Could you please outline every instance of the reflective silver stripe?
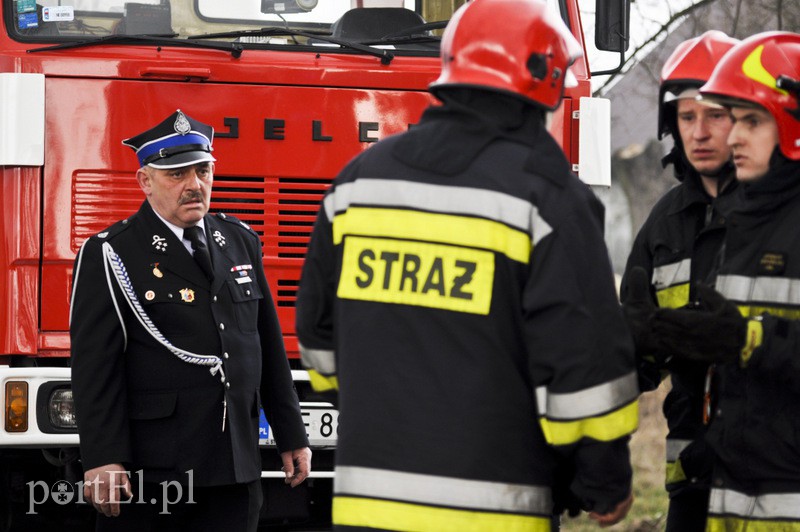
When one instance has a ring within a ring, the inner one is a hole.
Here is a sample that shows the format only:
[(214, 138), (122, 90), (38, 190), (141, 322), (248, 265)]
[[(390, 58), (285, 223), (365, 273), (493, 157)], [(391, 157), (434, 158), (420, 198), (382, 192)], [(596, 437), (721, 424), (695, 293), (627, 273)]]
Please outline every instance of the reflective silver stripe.
[(529, 202), (505, 193), (475, 188), (436, 185), (397, 180), (390, 180), (362, 178), (350, 183), (337, 186), (335, 190), (326, 196), (323, 202), (326, 215), (329, 221), (333, 220), (335, 213), (344, 211), (352, 204), (414, 208), (432, 212), (475, 216), (500, 222), (526, 232), (531, 235), (532, 244), (536, 245), (540, 240), (552, 232), (552, 227), (540, 216), (537, 208)]
[(544, 416), (549, 419), (568, 420), (579, 419), (601, 415), (616, 409), (629, 403), (637, 398), (639, 393), (636, 374), (632, 372), (614, 380), (575, 392), (567, 393), (549, 393), (546, 386), (541, 386), (536, 389), (537, 405), (540, 416)]
[(717, 277), (716, 288), (720, 293), (729, 299), (739, 302), (750, 302), (769, 303), (787, 305), (800, 305), (800, 279), (769, 277), (751, 277), (736, 275), (721, 275)]
[(713, 488), (711, 492), (709, 506), (709, 514), (718, 515), (731, 515), (745, 518), (760, 519), (785, 519), (800, 520), (800, 493), (775, 493), (750, 496), (733, 490)]
[(669, 439), (669, 437), (666, 441), (666, 462), (674, 462), (678, 460), (681, 452), (692, 443), (693, 440), (687, 439)]
[(302, 365), (306, 369), (313, 369), (323, 375), (327, 376), (336, 374), (337, 369), (336, 366), (335, 353), (333, 350), (313, 349), (304, 347), (301, 343), (298, 342)]
[(679, 262), (669, 264), (653, 268), (652, 283), (656, 290), (664, 289), (677, 284), (686, 283), (690, 281), (691, 267), (691, 259), (684, 259)]
[(548, 515), (552, 510), (552, 498), (550, 488), (541, 486), (482, 481), (402, 472), (354, 466), (338, 466), (335, 471), (336, 479), (334, 485), (335, 494), (341, 496), (358, 496), (474, 510), (512, 512), (516, 513)]

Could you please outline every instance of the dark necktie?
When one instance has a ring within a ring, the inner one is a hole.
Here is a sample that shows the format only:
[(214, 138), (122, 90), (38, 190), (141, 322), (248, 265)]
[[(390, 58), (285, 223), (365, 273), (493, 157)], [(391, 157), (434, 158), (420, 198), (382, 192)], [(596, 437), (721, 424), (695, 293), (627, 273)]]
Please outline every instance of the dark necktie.
[(194, 258), (209, 280), (213, 279), (213, 272), (212, 265), (208, 248), (203, 242), (200, 235), (201, 229), (198, 225), (184, 229), (184, 237), (191, 242), (191, 246), (194, 251)]

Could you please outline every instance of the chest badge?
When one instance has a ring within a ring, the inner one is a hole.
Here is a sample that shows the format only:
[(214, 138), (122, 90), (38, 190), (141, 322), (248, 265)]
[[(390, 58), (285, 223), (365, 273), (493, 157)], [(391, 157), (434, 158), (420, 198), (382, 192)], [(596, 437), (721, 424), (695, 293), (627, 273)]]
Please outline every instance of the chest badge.
[(159, 278), (163, 278), (163, 273), (159, 268), (159, 263), (158, 263), (151, 264), (152, 268), (152, 272), (155, 277)]
[(758, 273), (766, 275), (779, 275), (784, 273), (786, 266), (787, 258), (784, 253), (769, 252), (765, 252), (759, 260)]
[(218, 245), (223, 249), (226, 245), (226, 241), (225, 237), (219, 230), (215, 230), (212, 235), (213, 238)]
[(152, 239), (152, 245), (156, 251), (162, 252), (166, 252), (167, 246), (167, 239), (158, 235), (153, 235)]
[(188, 288), (184, 288), (179, 291), (182, 301), (189, 303), (193, 302), (195, 299), (195, 294), (194, 290)]

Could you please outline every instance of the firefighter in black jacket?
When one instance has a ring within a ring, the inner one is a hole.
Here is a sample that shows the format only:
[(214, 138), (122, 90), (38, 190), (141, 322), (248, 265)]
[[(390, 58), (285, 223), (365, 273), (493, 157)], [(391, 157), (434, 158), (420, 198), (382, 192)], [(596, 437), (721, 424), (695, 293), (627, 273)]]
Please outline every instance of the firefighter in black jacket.
[(700, 94), (730, 107), (734, 124), (729, 136), (742, 202), (730, 215), (715, 291), (705, 285), (699, 288), (696, 309), (658, 310), (651, 321), (656, 342), (664, 352), (680, 351), (699, 360), (718, 362), (719, 386), (717, 406), (707, 437), (716, 455), (707, 530), (800, 530), (800, 329), (800, 231), (800, 34), (772, 31), (750, 37), (731, 49), (717, 66)]
[[(556, 481), (602, 525), (622, 520), (631, 504), (628, 438), (637, 426), (637, 387), (632, 345), (617, 300), (602, 231), (602, 204), (572, 173), (561, 150), (545, 128), (545, 114), (559, 106), (570, 65), (581, 52), (575, 39), (543, 2), (527, 0), (483, 0), (466, 4), (454, 15), (442, 39), (443, 72), (430, 89), (444, 104), (431, 107), (409, 132), (383, 140), (353, 160), (334, 181), (317, 218), (301, 280), (297, 306), (297, 331), (304, 363), (317, 389), (338, 390), (340, 416), (333, 512), (335, 526), (401, 530), (550, 530), (554, 507)], [(558, 463), (572, 475), (554, 473)]]
[[(263, 270), (260, 239), (254, 231), (231, 216), (207, 214), (213, 179), (212, 128), (178, 111), (150, 130), (123, 142), (136, 152), (141, 165), (136, 178), (147, 198), (137, 213), (85, 241), (76, 259), (71, 312), (72, 376), (86, 485), (85, 498), (99, 510), (97, 530), (256, 530), (261, 502), (258, 437), (260, 404), (274, 430), (289, 482), (295, 486), (309, 474), (310, 453), (275, 310)], [(133, 500), (121, 505), (119, 491)]]
[[(699, 87), (708, 80), (715, 65), (737, 41), (718, 31), (710, 31), (680, 44), (665, 62), (661, 74), (658, 135), (670, 134), (675, 144), (663, 164), (673, 164), (675, 176), (681, 182), (659, 200), (637, 236), (628, 260), (621, 287), (622, 302), (629, 300), (631, 276), (646, 276), (649, 297), (661, 307), (678, 308), (687, 305), (693, 296), (691, 287), (694, 282), (707, 280), (726, 231), (726, 215), (735, 201), (736, 184), (727, 139), (732, 123), (728, 111), (720, 105), (697, 100)], [(637, 343), (637, 358), (641, 391), (650, 391), (659, 387), (663, 373), (670, 372), (672, 388), (662, 406), (669, 428), (666, 445), (666, 484), (670, 497), (667, 530), (683, 532), (702, 531), (705, 527), (713, 455), (705, 444), (704, 389), (712, 374), (708, 363), (674, 358), (667, 360), (656, 358), (640, 341), (649, 334), (647, 322), (640, 313), (638, 306), (627, 304), (626, 309)]]

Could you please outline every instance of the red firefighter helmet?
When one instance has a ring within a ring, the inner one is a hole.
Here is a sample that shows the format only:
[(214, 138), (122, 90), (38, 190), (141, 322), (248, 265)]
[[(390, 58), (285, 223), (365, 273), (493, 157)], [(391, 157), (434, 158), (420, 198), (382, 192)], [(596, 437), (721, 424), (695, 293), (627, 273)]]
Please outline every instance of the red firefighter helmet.
[(436, 96), (440, 91), (453, 87), (474, 87), (508, 93), (525, 99), (550, 110), (556, 109), (560, 104), (565, 86), (574, 86), (577, 82), (568, 67), (582, 54), (580, 45), (560, 18), (542, 0), (473, 0), (463, 6), (454, 14), (444, 32), (441, 43), (442, 71), (440, 76), (429, 88)]
[(697, 37), (686, 40), (679, 44), (664, 64), (661, 71), (659, 98), (658, 135), (659, 140), (666, 134), (671, 134), (676, 138), (675, 121), (676, 108), (674, 101), (682, 97), (693, 97), (700, 93), (695, 92), (710, 78), (714, 68), (728, 50), (740, 42), (720, 31), (710, 30)]
[(701, 89), (702, 96), (729, 105), (756, 104), (766, 109), (775, 118), (779, 132), (779, 148), (787, 158), (800, 161), (800, 34), (776, 31), (757, 34), (744, 40), (729, 52), (718, 65), (708, 81)]

